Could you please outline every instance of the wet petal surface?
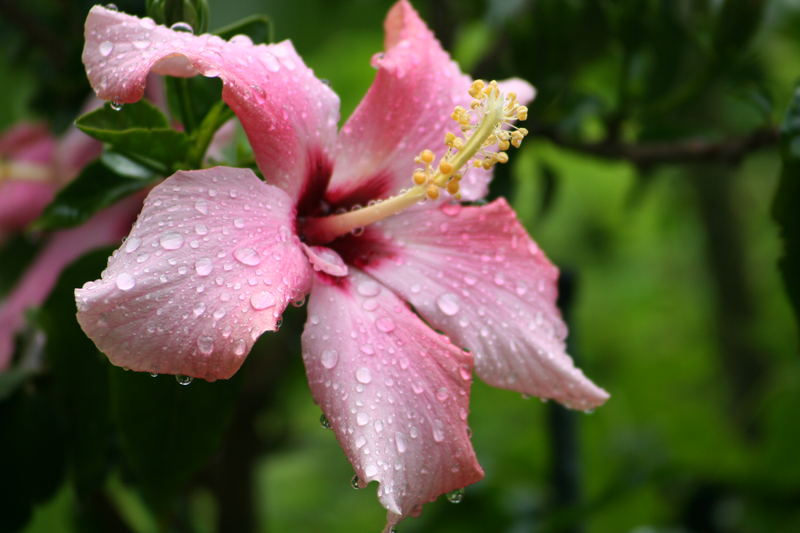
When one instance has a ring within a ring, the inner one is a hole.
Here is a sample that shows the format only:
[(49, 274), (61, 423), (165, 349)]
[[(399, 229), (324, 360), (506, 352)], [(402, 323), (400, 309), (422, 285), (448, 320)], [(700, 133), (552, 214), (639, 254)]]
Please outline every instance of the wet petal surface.
[(335, 279), (317, 274), (309, 303), (308, 318), (302, 339), (304, 360), (313, 396), (323, 410), (355, 470), (362, 486), (373, 480), (380, 482), (379, 499), (389, 512), (389, 524), (393, 523), (444, 493), (478, 481), (483, 473), (477, 462), (468, 436), (467, 419), (472, 357), (429, 328), (395, 295), (372, 278), (352, 268), (349, 277)]
[(177, 173), (152, 190), (137, 221), (123, 245), (114, 252), (101, 279), (76, 290), (79, 322), (85, 331), (114, 364), (140, 371), (184, 375), (211, 380), (230, 377), (239, 367), (258, 336), (266, 330), (275, 330), (286, 304), (306, 294), (311, 270), (293, 229), (294, 208), (286, 193), (259, 180), (249, 169), (217, 168)]

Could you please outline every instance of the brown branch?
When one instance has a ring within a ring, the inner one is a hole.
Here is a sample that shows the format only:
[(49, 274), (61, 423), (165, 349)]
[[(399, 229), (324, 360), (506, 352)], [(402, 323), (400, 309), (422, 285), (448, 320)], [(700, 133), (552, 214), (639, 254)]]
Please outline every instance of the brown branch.
[(662, 164), (705, 162), (736, 162), (749, 153), (776, 145), (779, 139), (779, 131), (774, 127), (766, 127), (755, 130), (749, 134), (717, 141), (709, 141), (700, 139), (678, 140), (671, 142), (629, 143), (610, 142), (586, 143), (569, 140), (554, 131), (543, 129), (531, 132), (542, 136), (565, 148), (608, 159), (622, 159), (627, 160), (639, 166), (646, 167)]

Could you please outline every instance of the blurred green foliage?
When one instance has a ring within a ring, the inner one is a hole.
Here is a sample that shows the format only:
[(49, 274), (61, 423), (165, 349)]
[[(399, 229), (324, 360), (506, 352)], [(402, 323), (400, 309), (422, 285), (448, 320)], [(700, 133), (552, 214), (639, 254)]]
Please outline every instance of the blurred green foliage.
[[(527, 78), (539, 89), (528, 120), (532, 138), (496, 176), (491, 195), (507, 195), (533, 236), (570, 278), (572, 350), (589, 376), (612, 393), (610, 402), (591, 415), (565, 413), (559, 408), (475, 383), (470, 421), (475, 448), (487, 474), (456, 507), (443, 500), (426, 506), (421, 518), (402, 523), (401, 532), (437, 531), (703, 533), (800, 531), (800, 425), (800, 362), (796, 324), (786, 287), (797, 297), (798, 231), (793, 205), (798, 199), (797, 97), (794, 84), (800, 77), (800, 6), (789, 0), (416, 0), (414, 4), (465, 70), (480, 78)], [(26, 524), (26, 533), (62, 531), (377, 531), (384, 517), (372, 488), (356, 492), (348, 486), (352, 472), (330, 431), (322, 430), (304, 378), (298, 342), (305, 312), (292, 309), (279, 333), (261, 338), (235, 383), (178, 385), (169, 377), (131, 376), (109, 366), (75, 325), (71, 290), (103, 268), (101, 252), (74, 264), (35, 320), (47, 334), (47, 371), (33, 376), (2, 376), (0, 417), (3, 531)], [(0, 1), (0, 77), (14, 82), (0, 85), (0, 128), (24, 119), (42, 119), (61, 131), (77, 114), (89, 90), (80, 60), (82, 22), (92, 2)], [(255, 40), (291, 38), (307, 63), (341, 95), (343, 118), (352, 112), (374, 76), (368, 59), (382, 48), (381, 21), (391, 1), (356, 0), (347, 2), (243, 0), (210, 3), (209, 28), (220, 28), (257, 13), (269, 18), (250, 22)], [(204, 143), (202, 129), (219, 87), (207, 84), (212, 98), (193, 110), (181, 102), (181, 86), (170, 87), (172, 113), (193, 122), (191, 143)], [(4, 245), (0, 294), (4, 294), (37, 243), (33, 236)], [(103, 111), (82, 121), (118, 150), (140, 141), (128, 126), (105, 123)], [(116, 2), (120, 10), (142, 14), (145, 2)], [(159, 455), (159, 438), (167, 434), (173, 446)], [(171, 171), (181, 164), (153, 155)], [(778, 125), (784, 123), (783, 150), (779, 150)], [(36, 332), (20, 341), (29, 346)]]

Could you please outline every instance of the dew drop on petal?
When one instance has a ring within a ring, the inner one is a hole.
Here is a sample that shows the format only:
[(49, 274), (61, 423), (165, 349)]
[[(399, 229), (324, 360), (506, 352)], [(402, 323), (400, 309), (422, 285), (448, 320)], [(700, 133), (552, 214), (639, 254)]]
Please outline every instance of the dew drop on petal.
[(446, 499), (451, 503), (457, 504), (461, 502), (463, 498), (465, 490), (462, 488), (446, 493)]
[(136, 237), (132, 237), (127, 239), (125, 245), (125, 250), (127, 253), (131, 253), (137, 250), (141, 243), (141, 239)]
[(166, 234), (162, 235), (159, 241), (162, 248), (166, 250), (176, 250), (180, 248), (183, 244), (184, 240), (182, 236), (178, 233), (171, 232)]
[(326, 415), (323, 412), (320, 416), (320, 423), (323, 429), (331, 429), (331, 424), (329, 420)]
[(135, 278), (131, 275), (123, 272), (117, 276), (115, 281), (116, 285), (120, 290), (125, 291), (131, 290), (135, 286), (136, 282)]
[(369, 415), (365, 412), (359, 412), (356, 417), (356, 421), (359, 426), (365, 426), (369, 421)]
[(322, 352), (321, 358), (321, 363), (325, 368), (329, 369), (333, 369), (336, 365), (338, 361), (338, 352), (333, 349), (327, 349)]
[(202, 200), (197, 200), (195, 203), (195, 208), (199, 213), (204, 214), (204, 215), (208, 213), (208, 206), (206, 201)]
[(392, 332), (395, 328), (395, 324), (393, 320), (388, 316), (384, 316), (377, 319), (375, 323), (377, 329), (384, 333), (388, 333)]
[(270, 292), (266, 291), (260, 291), (253, 294), (250, 299), (251, 306), (256, 310), (263, 310), (271, 307), (275, 305), (275, 298)]
[(362, 295), (367, 297), (374, 296), (378, 295), (380, 291), (380, 287), (378, 283), (372, 280), (364, 280), (358, 284), (357, 289), (358, 293)]
[(433, 423), (433, 437), (434, 441), (439, 442), (443, 442), (445, 439), (444, 429), (442, 420), (436, 419)]
[(458, 313), (460, 309), (458, 298), (455, 294), (451, 293), (444, 293), (438, 297), (437, 301), (437, 305), (441, 311), (443, 313), (448, 316), (452, 316)]
[(198, 348), (201, 354), (208, 355), (213, 352), (214, 344), (213, 338), (209, 336), (202, 336), (198, 338), (197, 344)]
[(198, 275), (203, 277), (208, 276), (211, 272), (213, 268), (213, 264), (211, 258), (199, 258), (195, 263), (195, 270)]
[(192, 377), (184, 375), (176, 375), (175, 378), (177, 383), (183, 386), (186, 386), (192, 383), (193, 379)]
[(100, 43), (99, 47), (99, 51), (101, 55), (105, 57), (110, 55), (112, 51), (114, 46), (112, 42), (106, 41), (104, 41)]
[(170, 29), (174, 31), (180, 32), (193, 33), (193, 29), (191, 25), (185, 22), (176, 22), (170, 26)]
[(363, 384), (369, 384), (372, 379), (371, 373), (369, 369), (365, 367), (360, 367), (356, 372), (356, 377), (357, 381)]
[(369, 464), (371, 465), (367, 465), (364, 472), (368, 479), (378, 474), (378, 467), (373, 464)]
[(261, 263), (261, 258), (258, 252), (252, 248), (248, 247), (236, 249), (233, 254), (236, 259), (243, 264), (250, 266), (255, 266)]
[(401, 432), (397, 432), (395, 436), (395, 442), (398, 453), (404, 453), (407, 448), (407, 443), (405, 435)]

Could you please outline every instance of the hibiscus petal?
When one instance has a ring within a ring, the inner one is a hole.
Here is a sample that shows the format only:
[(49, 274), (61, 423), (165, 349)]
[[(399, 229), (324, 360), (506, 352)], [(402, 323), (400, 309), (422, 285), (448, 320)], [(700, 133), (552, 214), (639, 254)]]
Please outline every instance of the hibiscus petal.
[(46, 181), (34, 181), (12, 180), (0, 184), (0, 239), (7, 233), (20, 230), (25, 227), (39, 216), (44, 208), (49, 204), (55, 193), (56, 185)]
[(46, 244), (14, 288), (0, 306), (0, 370), (7, 368), (12, 356), (14, 336), (24, 324), (24, 313), (26, 309), (42, 304), (55, 284), (62, 270), (71, 262), (89, 250), (119, 242), (128, 231), (141, 205), (141, 197), (133, 196), (97, 214), (81, 226), (71, 229), (55, 233)]
[(141, 214), (124, 245), (114, 252), (101, 279), (76, 290), (78, 320), (87, 334), (114, 364), (140, 371), (185, 375), (212, 380), (230, 377), (237, 370), (258, 336), (266, 330), (276, 330), (281, 314), (288, 302), (306, 294), (311, 270), (292, 227), (294, 215), (292, 203), (283, 191), (260, 181), (249, 169), (217, 168), (177, 173), (150, 191)]
[(570, 407), (588, 409), (603, 403), (609, 395), (588, 380), (565, 352), (566, 327), (556, 306), (558, 271), (528, 235), (504, 199), (480, 207), (462, 207), (457, 204), (447, 204), (438, 209), (408, 211), (377, 224), (359, 257), (345, 256), (349, 263), (358, 265), (407, 300), (434, 327), (444, 332), (457, 344), (470, 350), (475, 356), (477, 374), (489, 384), (544, 398), (552, 398)]
[(303, 356), (314, 400), (321, 406), (356, 472), (362, 487), (372, 480), (380, 482), (378, 493), (381, 503), (388, 509), (390, 525), (407, 515), (418, 511), (420, 506), (444, 493), (478, 481), (483, 473), (475, 457), (468, 434), (467, 419), (472, 357), (451, 344), (447, 338), (434, 332), (391, 292), (363, 273), (351, 268), (349, 277), (335, 279), (321, 275), (316, 276), (308, 308), (309, 317), (302, 338)]
[(260, 168), (269, 182), (285, 190), (292, 199), (304, 202), (307, 196), (321, 195), (329, 178), (330, 154), (335, 141), (339, 99), (303, 62), (290, 42), (254, 46), (246, 36), (236, 36), (229, 42), (208, 34), (197, 36), (156, 25), (151, 19), (141, 19), (95, 5), (86, 20), (86, 42), (83, 57), (90, 83), (101, 98), (122, 103), (134, 102), (142, 98), (147, 72), (185, 77), (201, 74), (208, 77), (220, 77), (224, 84), (222, 97), (237, 115), (247, 133)]
[[(375, 80), (361, 103), (342, 129), (333, 177), (326, 197), (332, 205), (366, 204), (369, 200), (387, 197), (412, 184), (411, 177), (416, 164), (413, 159), (424, 149), (430, 149), (440, 156), (445, 152), (444, 136), (447, 131), (457, 131), (457, 124), (449, 118), (456, 105), (468, 106), (470, 99), (467, 92), (472, 80), (461, 72), (407, 0), (400, 0), (390, 11), (384, 23), (386, 52), (375, 56), (372, 63), (378, 70)], [(462, 182), (462, 198), (473, 201), (485, 195), (491, 172), (476, 169), (469, 172)], [(532, 86), (520, 80), (515, 80), (513, 86), (522, 101), (533, 96)]]

